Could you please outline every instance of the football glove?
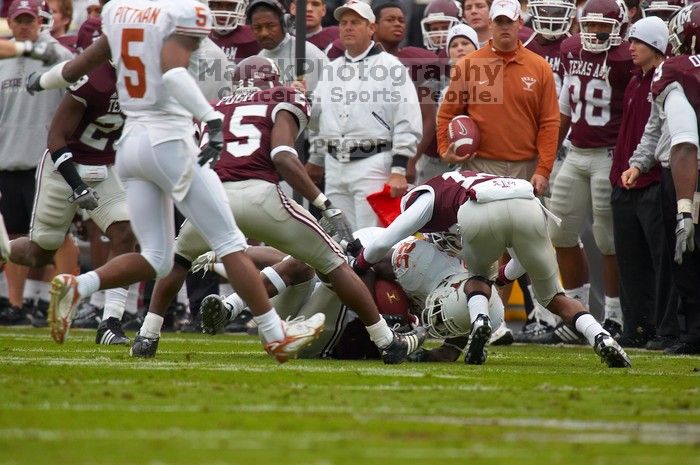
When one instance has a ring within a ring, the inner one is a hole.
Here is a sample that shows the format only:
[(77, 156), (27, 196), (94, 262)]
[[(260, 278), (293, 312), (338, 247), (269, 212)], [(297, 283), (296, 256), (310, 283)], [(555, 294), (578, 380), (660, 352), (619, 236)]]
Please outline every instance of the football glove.
[(33, 72), (28, 75), (26, 82), (26, 89), (30, 95), (34, 95), (35, 92), (43, 91), (44, 90), (40, 84), (40, 80), (42, 73), (37, 72)]
[(695, 250), (694, 235), (694, 226), (691, 214), (689, 213), (679, 213), (677, 216), (677, 223), (675, 231), (676, 237), (674, 260), (679, 265), (683, 263), (683, 254), (687, 252), (691, 252)]
[(208, 272), (213, 271), (213, 266), (217, 261), (215, 253), (212, 251), (206, 253), (199, 256), (192, 262), (190, 272), (192, 273), (196, 273), (200, 271), (204, 271), (204, 276)]
[(48, 36), (40, 35), (38, 40), (36, 42), (32, 43), (28, 51), (28, 56), (35, 59), (40, 60), (46, 65), (52, 65), (58, 62), (61, 58), (56, 49), (56, 43), (50, 41), (45, 38)]
[(354, 239), (351, 229), (343, 213), (340, 209), (331, 207), (324, 210), (322, 212), (323, 217), (327, 220), (330, 225), (339, 239), (339, 243), (345, 242), (346, 244), (350, 244)]
[(206, 146), (202, 150), (198, 156), (198, 163), (201, 167), (208, 163), (209, 163), (212, 168), (218, 160), (224, 144), (222, 129), (222, 119), (214, 119), (207, 122), (209, 140)]
[(78, 207), (87, 210), (93, 210), (98, 207), (98, 201), (99, 197), (96, 191), (92, 188), (86, 185), (82, 185), (75, 189), (72, 196), (68, 200), (78, 205)]

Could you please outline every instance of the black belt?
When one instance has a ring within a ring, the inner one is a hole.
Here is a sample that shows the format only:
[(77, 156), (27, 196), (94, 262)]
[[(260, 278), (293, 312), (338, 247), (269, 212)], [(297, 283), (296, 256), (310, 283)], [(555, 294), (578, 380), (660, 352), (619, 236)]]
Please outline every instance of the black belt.
[(381, 142), (370, 142), (360, 143), (348, 149), (343, 148), (344, 143), (339, 147), (333, 144), (328, 144), (327, 148), (329, 155), (338, 160), (344, 162), (346, 162), (369, 157), (377, 154), (391, 150), (392, 144), (388, 141), (383, 141)]

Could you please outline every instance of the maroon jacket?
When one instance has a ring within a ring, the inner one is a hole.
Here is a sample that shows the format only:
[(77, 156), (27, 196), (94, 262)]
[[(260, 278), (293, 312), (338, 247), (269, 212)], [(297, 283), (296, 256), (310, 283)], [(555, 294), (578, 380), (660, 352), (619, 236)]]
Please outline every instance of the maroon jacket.
[[(651, 86), (655, 70), (653, 68), (643, 76), (641, 69), (633, 71), (633, 75), (624, 92), (622, 119), (614, 151), (610, 177), (610, 181), (613, 186), (623, 187), (620, 178), (622, 173), (629, 168), (629, 160), (641, 139), (651, 111), (652, 100), (651, 95)], [(643, 188), (660, 181), (660, 168), (657, 163), (649, 172), (640, 175), (635, 188)]]

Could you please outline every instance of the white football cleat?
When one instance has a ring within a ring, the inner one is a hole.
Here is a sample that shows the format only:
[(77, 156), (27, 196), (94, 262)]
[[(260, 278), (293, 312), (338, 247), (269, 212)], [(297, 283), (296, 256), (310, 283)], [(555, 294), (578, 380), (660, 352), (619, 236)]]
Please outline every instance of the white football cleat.
[(513, 333), (507, 326), (505, 321), (502, 321), (501, 325), (492, 332), (490, 339), (490, 345), (511, 345), (514, 341)]
[(50, 292), (51, 298), (48, 313), (48, 319), (51, 330), (51, 335), (55, 342), (59, 343), (63, 343), (67, 335), (80, 298), (77, 289), (77, 281), (76, 277), (70, 274), (61, 274), (52, 279)]
[(324, 328), (325, 318), (325, 314), (321, 313), (316, 313), (307, 319), (303, 317), (298, 317), (292, 320), (283, 321), (282, 323), (285, 336), (284, 340), (271, 342), (264, 345), (266, 352), (272, 356), (280, 363), (284, 363), (291, 358), (295, 358), (300, 350), (317, 338)]

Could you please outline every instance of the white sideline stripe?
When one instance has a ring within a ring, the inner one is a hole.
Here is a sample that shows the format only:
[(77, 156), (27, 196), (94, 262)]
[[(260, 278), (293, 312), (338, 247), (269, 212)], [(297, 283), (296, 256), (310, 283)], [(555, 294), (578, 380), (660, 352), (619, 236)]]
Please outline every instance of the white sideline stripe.
[[(695, 444), (700, 433), (700, 425), (694, 424), (616, 422), (547, 419), (535, 418), (481, 418), (472, 416), (463, 418), (442, 416), (400, 415), (391, 417), (393, 422), (438, 424), (452, 426), (468, 426), (513, 428), (518, 431), (503, 431), (501, 438), (509, 442), (534, 441), (544, 443), (559, 441), (570, 443), (626, 443), (633, 441), (648, 444)], [(37, 439), (48, 441), (103, 439), (113, 440), (124, 434), (125, 438), (150, 439), (182, 439), (202, 441), (228, 439), (237, 436), (246, 438), (273, 439), (279, 440), (290, 435), (293, 443), (298, 444), (304, 440), (321, 441), (336, 441), (345, 439), (356, 434), (346, 432), (336, 433), (321, 431), (295, 431), (211, 430), (172, 428), (161, 430), (136, 429), (116, 430), (97, 428), (82, 430), (54, 430), (42, 428), (15, 428), (0, 428), (0, 439)], [(274, 405), (245, 406), (232, 410), (230, 406), (227, 410), (243, 413), (259, 413), (278, 412), (302, 414), (317, 413), (316, 409), (297, 407), (283, 409)], [(364, 412), (362, 418), (382, 421), (383, 415)], [(321, 412), (357, 413), (356, 409), (335, 408)], [(554, 431), (550, 432), (532, 431), (520, 431), (528, 428), (540, 428)], [(236, 447), (240, 447), (245, 441), (238, 441)]]
[[(443, 369), (447, 372), (430, 370), (424, 371), (418, 369), (418, 365), (411, 365), (410, 369), (372, 366), (364, 367), (345, 364), (341, 361), (328, 363), (322, 366), (317, 364), (311, 365), (296, 362), (283, 365), (275, 364), (270, 357), (270, 365), (255, 367), (249, 365), (249, 360), (235, 360), (225, 363), (214, 363), (205, 360), (197, 361), (167, 361), (156, 359), (143, 360), (135, 359), (119, 360), (104, 356), (100, 357), (99, 352), (91, 359), (48, 357), (22, 357), (14, 356), (8, 357), (0, 355), (0, 365), (5, 364), (25, 365), (29, 362), (35, 364), (53, 366), (78, 366), (114, 369), (149, 370), (197, 369), (211, 371), (236, 372), (268, 372), (272, 370), (324, 373), (357, 373), (367, 376), (385, 376), (411, 378), (422, 378), (427, 376), (443, 379), (480, 380), (479, 372), (469, 370), (455, 375), (453, 363), (436, 369)], [(520, 372), (531, 374), (551, 375), (551, 369), (534, 370), (527, 366), (509, 366), (502, 367), (489, 367), (490, 373), (503, 373), (511, 376)], [(576, 370), (570, 372), (590, 373), (590, 366), (584, 363)], [(643, 376), (659, 376), (668, 377), (668, 372), (646, 372)], [(675, 373), (674, 377), (697, 377), (696, 373), (688, 372), (686, 373)], [(249, 351), (249, 355), (260, 355), (267, 358), (262, 350)], [(175, 354), (180, 354), (184, 356), (183, 352), (171, 352)]]

